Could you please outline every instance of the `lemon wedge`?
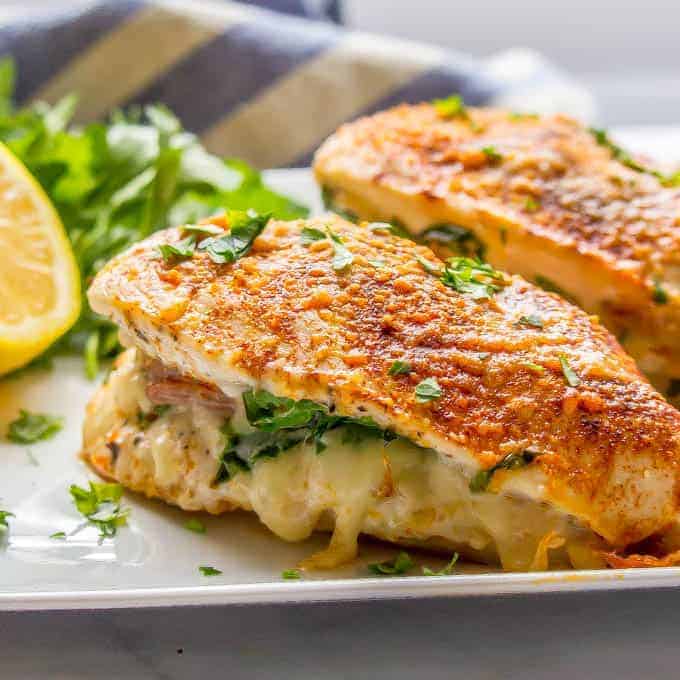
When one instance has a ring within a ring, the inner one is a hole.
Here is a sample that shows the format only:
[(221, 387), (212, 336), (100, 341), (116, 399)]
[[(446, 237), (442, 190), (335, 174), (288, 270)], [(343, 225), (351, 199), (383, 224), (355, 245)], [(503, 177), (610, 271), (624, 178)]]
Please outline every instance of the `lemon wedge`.
[(23, 366), (42, 352), (70, 327), (78, 318), (81, 302), (79, 272), (66, 233), (58, 215), (46, 194), (24, 166), (4, 145), (0, 144), (0, 375)]

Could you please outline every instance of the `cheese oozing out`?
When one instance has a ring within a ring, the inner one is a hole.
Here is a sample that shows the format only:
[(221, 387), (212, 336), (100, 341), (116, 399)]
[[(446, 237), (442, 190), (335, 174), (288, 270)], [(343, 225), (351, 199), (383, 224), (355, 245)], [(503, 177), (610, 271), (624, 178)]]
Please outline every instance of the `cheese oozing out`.
[[(469, 474), (433, 450), (423, 449), (402, 438), (387, 442), (375, 437), (349, 442), (341, 427), (324, 434), (325, 449), (318, 453), (314, 442), (302, 442), (270, 458), (257, 459), (249, 470), (239, 471), (226, 481), (216, 481), (226, 443), (224, 415), (201, 405), (175, 405), (156, 414), (146, 394), (146, 360), (139, 350), (130, 349), (120, 358), (114, 371), (90, 403), (84, 429), (83, 452), (97, 470), (121, 482), (124, 486), (170, 502), (186, 510), (204, 510), (215, 514), (236, 508), (254, 511), (262, 522), (279, 537), (291, 541), (303, 540), (316, 530), (333, 531), (329, 548), (305, 560), (301, 566), (309, 568), (329, 568), (352, 560), (356, 555), (360, 532), (402, 545), (427, 547), (442, 552), (456, 551), (479, 562), (500, 563), (505, 570), (536, 570), (573, 565), (578, 568), (603, 566), (596, 554), (594, 534), (554, 508), (516, 493), (471, 492)], [(228, 426), (232, 432), (252, 432), (242, 404), (239, 399)]]

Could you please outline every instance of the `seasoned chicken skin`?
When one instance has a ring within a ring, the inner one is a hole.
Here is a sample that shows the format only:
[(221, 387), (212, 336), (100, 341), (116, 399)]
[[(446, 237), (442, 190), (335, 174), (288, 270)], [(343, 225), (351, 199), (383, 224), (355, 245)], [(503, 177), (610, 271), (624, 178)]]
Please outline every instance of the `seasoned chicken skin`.
[[(492, 265), (556, 289), (591, 313), (598, 314), (644, 371), (663, 390), (680, 377), (680, 311), (680, 189), (664, 187), (659, 177), (635, 170), (636, 164), (618, 150), (574, 121), (563, 116), (522, 116), (501, 110), (469, 108), (458, 116), (443, 117), (434, 105), (424, 104), (415, 106), (404, 105), (343, 126), (321, 146), (316, 155), (315, 172), (333, 206), (364, 219), (399, 220), (411, 233), (421, 234), (434, 225), (456, 225), (459, 246), (468, 235)], [(433, 230), (432, 243), (441, 245), (440, 234)]]
[[(680, 415), (648, 384), (611, 334), (583, 311), (521, 279), (493, 272), (495, 286), (484, 295), (444, 284), (442, 264), (430, 250), (373, 225), (355, 225), (334, 215), (309, 221), (270, 222), (247, 254), (231, 264), (216, 264), (200, 249), (189, 259), (168, 264), (158, 257), (158, 244), (177, 242), (184, 236), (179, 228), (160, 232), (111, 261), (97, 276), (88, 292), (92, 307), (120, 325), (125, 343), (134, 346), (88, 407), (83, 454), (103, 473), (133, 488), (187, 508), (220, 512), (237, 506), (255, 510), (269, 527), (289, 541), (303, 537), (316, 527), (335, 528), (330, 558), (319, 560), (322, 567), (351, 558), (357, 548), (337, 547), (361, 531), (399, 543), (454, 547), (485, 561), (499, 560), (508, 568), (547, 568), (546, 552), (565, 546), (572, 564), (584, 564), (577, 555), (584, 545), (617, 551), (673, 526), (678, 511), (677, 468), (680, 457)], [(227, 416), (247, 390), (264, 390), (276, 396), (322, 403), (332, 415), (371, 419), (400, 438), (386, 445), (364, 441), (356, 450), (331, 432), (328, 450), (317, 453), (306, 442), (216, 485), (224, 417), (212, 403), (191, 402), (156, 415), (142, 427), (133, 414), (152, 410), (148, 385), (157, 379), (156, 360), (189, 380), (223, 391)], [(480, 471), (493, 471), (488, 485), (474, 487)], [(521, 560), (509, 556), (509, 545), (526, 551)], [(292, 530), (282, 517), (305, 517)], [(508, 456), (522, 456), (521, 465), (508, 464)]]

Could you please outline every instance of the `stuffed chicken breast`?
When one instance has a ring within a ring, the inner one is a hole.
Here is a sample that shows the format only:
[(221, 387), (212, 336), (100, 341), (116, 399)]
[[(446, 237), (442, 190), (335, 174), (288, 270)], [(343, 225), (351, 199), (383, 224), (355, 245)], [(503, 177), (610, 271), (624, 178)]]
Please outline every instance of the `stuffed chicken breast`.
[(500, 110), (466, 108), (455, 98), (430, 104), (401, 106), (341, 127), (316, 153), (315, 172), (333, 208), (366, 219), (397, 220), (440, 253), (464, 252), (481, 255), (495, 267), (519, 274), (561, 294), (601, 319), (659, 388), (680, 393), (680, 203), (680, 189), (667, 186), (678, 182), (642, 165), (611, 142), (603, 131), (591, 131), (563, 116), (520, 115)]
[(355, 225), (336, 216), (283, 223), (235, 213), (207, 224), (160, 232), (114, 259), (99, 273), (88, 292), (92, 307), (118, 324), (127, 349), (88, 407), (82, 455), (104, 476), (185, 509), (219, 513), (236, 508), (251, 510), (279, 537), (295, 542), (319, 528), (333, 532), (328, 549), (307, 559), (304, 567), (330, 567), (354, 558), (360, 532), (399, 544), (450, 550), (512, 570), (545, 569), (550, 565), (601, 566), (614, 559), (625, 560), (644, 538), (655, 543), (646, 560), (668, 553), (678, 510), (677, 467), (680, 460), (680, 414), (652, 389), (614, 339), (596, 320), (555, 295), (471, 259), (455, 257), (444, 264), (428, 249), (392, 235), (387, 224)]

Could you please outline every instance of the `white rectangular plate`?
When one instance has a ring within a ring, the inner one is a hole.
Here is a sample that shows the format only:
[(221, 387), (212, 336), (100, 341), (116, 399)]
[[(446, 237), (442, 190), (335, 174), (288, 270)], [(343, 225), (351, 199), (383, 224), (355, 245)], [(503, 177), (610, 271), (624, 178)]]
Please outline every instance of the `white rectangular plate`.
[[(518, 574), (504, 573), (473, 565), (462, 565), (452, 577), (371, 577), (366, 564), (392, 557), (396, 550), (383, 544), (363, 543), (360, 560), (350, 566), (330, 572), (313, 573), (297, 581), (282, 580), (281, 574), (327, 542), (327, 536), (317, 536), (296, 545), (279, 540), (248, 513), (232, 513), (217, 517), (200, 517), (207, 527), (207, 534), (195, 534), (182, 527), (188, 515), (163, 504), (126, 493), (125, 504), (131, 508), (129, 526), (121, 529), (115, 539), (99, 542), (97, 529), (82, 526), (82, 519), (73, 507), (68, 490), (70, 483), (83, 484), (94, 475), (77, 458), (84, 407), (95, 386), (83, 376), (83, 362), (75, 357), (59, 360), (53, 371), (30, 373), (20, 379), (0, 381), (0, 434), (21, 408), (63, 416), (66, 426), (54, 439), (28, 447), (0, 442), (0, 458), (3, 472), (0, 482), (0, 507), (16, 513), (0, 551), (0, 609), (56, 609), (240, 603), (473, 595), (679, 586), (680, 568), (665, 569)], [(318, 194), (308, 170), (268, 172), (269, 184), (320, 210)], [(438, 569), (444, 561), (424, 554), (417, 556), (419, 574), (421, 563)], [(199, 573), (199, 565), (214, 566), (223, 574), (206, 578)], [(49, 539), (50, 534), (60, 531), (70, 534), (67, 540)]]

